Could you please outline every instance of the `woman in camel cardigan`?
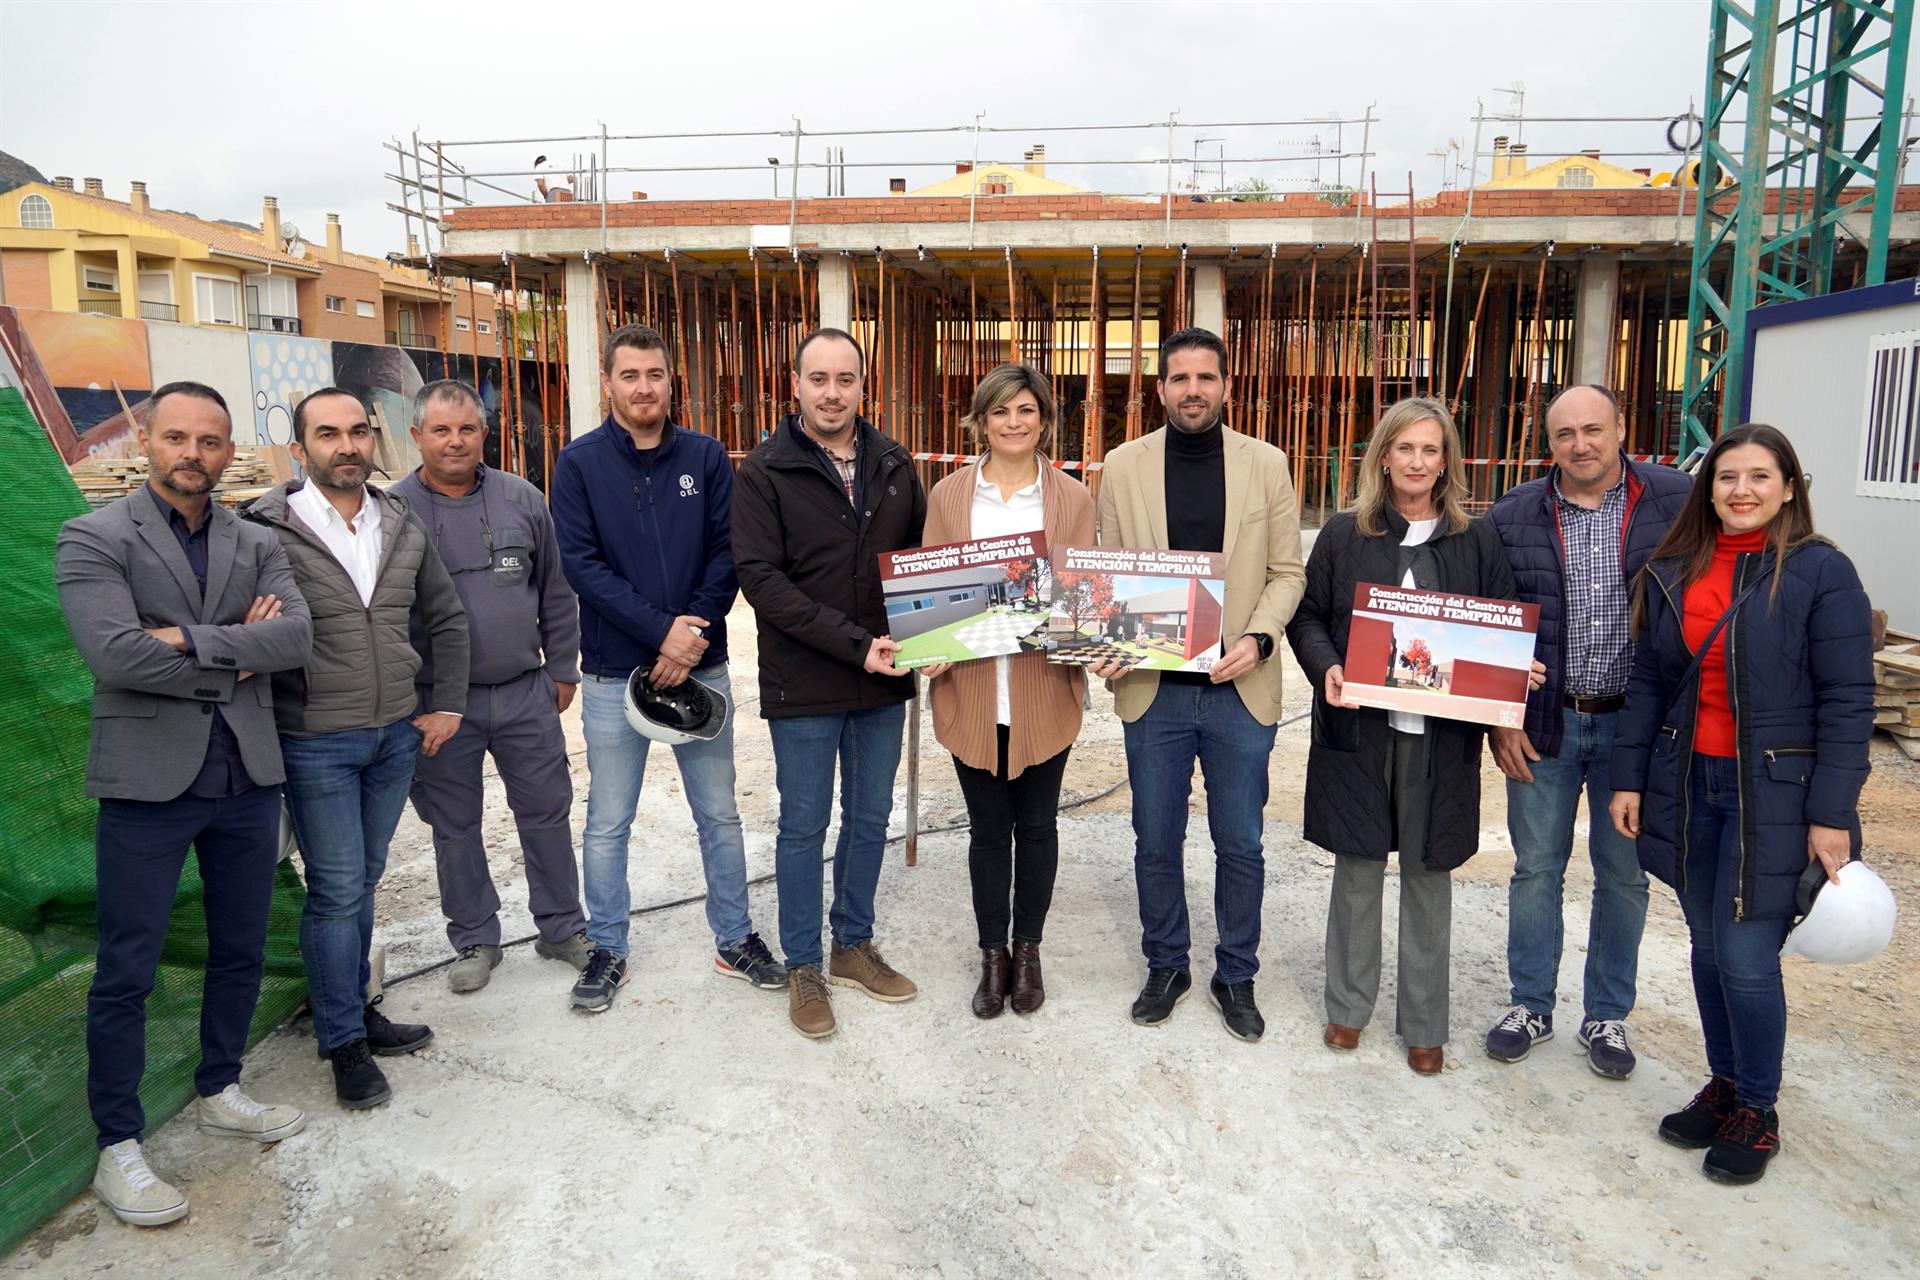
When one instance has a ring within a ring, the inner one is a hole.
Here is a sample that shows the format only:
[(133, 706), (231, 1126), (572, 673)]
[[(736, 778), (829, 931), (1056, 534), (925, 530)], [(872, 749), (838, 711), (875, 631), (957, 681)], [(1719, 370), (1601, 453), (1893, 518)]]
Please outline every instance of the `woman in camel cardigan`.
[[(1016, 1013), (1032, 1013), (1045, 997), (1038, 949), (1057, 871), (1057, 811), (1062, 778), (1071, 746), (1079, 731), (1085, 686), (1080, 668), (1049, 664), (1039, 652), (928, 667), (935, 737), (952, 753), (971, 824), (969, 866), (983, 971), (971, 1007), (981, 1019), (998, 1016), (1010, 1000)], [(1043, 451), (1056, 427), (1056, 407), (1046, 378), (1026, 365), (1006, 364), (981, 379), (964, 422), (981, 456), (935, 485), (929, 497), (924, 543), (930, 545), (1040, 530), (1050, 549), (1096, 542), (1093, 498), (1078, 480), (1050, 466)]]

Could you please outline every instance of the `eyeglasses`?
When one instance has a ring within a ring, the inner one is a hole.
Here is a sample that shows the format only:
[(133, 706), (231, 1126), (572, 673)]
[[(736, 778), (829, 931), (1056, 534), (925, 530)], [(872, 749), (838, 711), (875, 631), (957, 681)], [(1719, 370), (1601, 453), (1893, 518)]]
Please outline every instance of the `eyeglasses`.
[(493, 535), (483, 507), (480, 514), (483, 536), (484, 557), (480, 564), (456, 566), (447, 560), (448, 547), (444, 525), (436, 523), (435, 534), (435, 544), (450, 575), (489, 572), (493, 566)]

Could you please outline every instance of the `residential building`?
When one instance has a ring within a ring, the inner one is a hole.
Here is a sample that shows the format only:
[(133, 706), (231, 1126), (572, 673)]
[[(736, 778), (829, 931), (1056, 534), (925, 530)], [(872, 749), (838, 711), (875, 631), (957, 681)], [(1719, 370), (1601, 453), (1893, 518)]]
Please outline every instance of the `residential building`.
[(425, 272), (345, 250), (338, 214), (326, 214), (324, 244), (311, 245), (282, 214), (275, 196), (264, 197), (259, 227), (155, 207), (144, 182), (135, 181), (125, 201), (108, 198), (100, 178), (86, 178), (77, 190), (69, 177), (28, 182), (0, 194), (0, 301), (15, 307), (105, 315), (367, 343), (440, 348), (489, 356), (499, 355), (495, 298), (490, 288), (465, 284), (437, 286)]

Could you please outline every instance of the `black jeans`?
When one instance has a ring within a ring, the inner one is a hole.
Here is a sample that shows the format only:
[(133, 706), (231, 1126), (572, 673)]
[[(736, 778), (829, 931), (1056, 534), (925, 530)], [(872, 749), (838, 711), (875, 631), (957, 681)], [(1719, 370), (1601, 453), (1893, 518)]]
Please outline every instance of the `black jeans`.
[(1016, 779), (1007, 779), (1008, 726), (998, 726), (998, 763), (994, 773), (976, 769), (955, 758), (955, 768), (968, 811), (970, 827), (969, 866), (974, 909), (982, 948), (1003, 948), (1008, 945), (1010, 917), (1013, 939), (1039, 944), (1050, 905), (1058, 864), (1057, 811), (1062, 780), (1070, 748), (1028, 767)]

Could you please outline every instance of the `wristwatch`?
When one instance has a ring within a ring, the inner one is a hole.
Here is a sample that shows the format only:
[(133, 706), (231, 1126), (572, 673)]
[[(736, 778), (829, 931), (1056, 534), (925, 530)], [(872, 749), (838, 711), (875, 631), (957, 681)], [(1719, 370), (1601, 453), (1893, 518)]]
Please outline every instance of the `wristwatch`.
[(1256, 644), (1259, 661), (1263, 662), (1269, 659), (1273, 654), (1275, 645), (1274, 639), (1266, 633), (1253, 633)]

